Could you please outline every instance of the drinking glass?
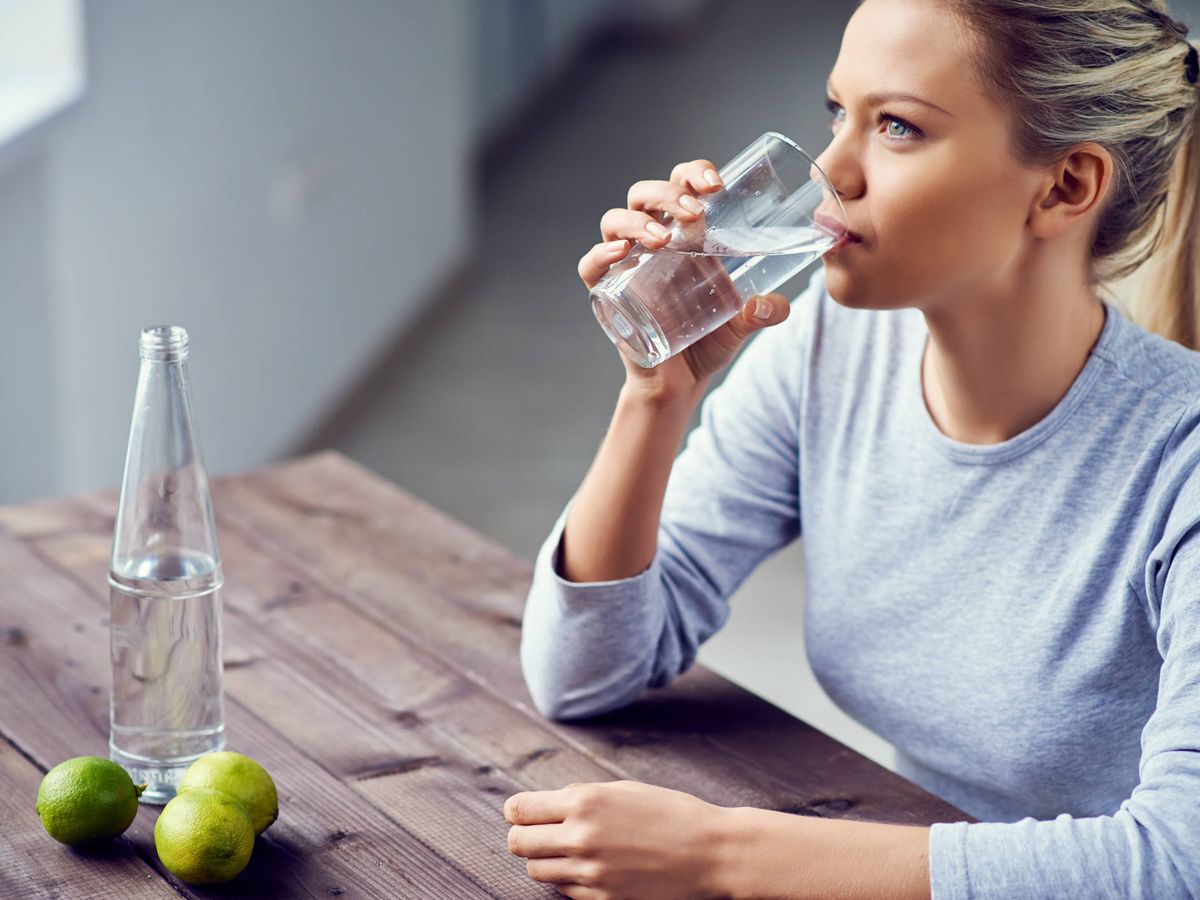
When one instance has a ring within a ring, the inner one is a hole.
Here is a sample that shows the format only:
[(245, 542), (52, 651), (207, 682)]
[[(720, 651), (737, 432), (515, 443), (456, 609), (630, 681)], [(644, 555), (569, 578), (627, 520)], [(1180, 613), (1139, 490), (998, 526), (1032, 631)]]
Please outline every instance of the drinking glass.
[(589, 293), (594, 315), (618, 349), (645, 368), (655, 367), (729, 321), (751, 297), (774, 291), (840, 241), (846, 240), (846, 214), (836, 191), (812, 158), (793, 141), (778, 133), (768, 131), (721, 168), (722, 190), (697, 198), (705, 210), (697, 221), (684, 223), (663, 214), (658, 218), (672, 233), (666, 246), (652, 252), (636, 242), (626, 257), (614, 264)]

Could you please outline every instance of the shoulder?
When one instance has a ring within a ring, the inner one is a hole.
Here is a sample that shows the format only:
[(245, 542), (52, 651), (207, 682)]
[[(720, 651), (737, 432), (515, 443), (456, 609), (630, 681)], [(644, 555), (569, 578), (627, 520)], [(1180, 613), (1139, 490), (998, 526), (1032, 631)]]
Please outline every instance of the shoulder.
[(1146, 485), (1143, 509), (1148, 529), (1146, 555), (1149, 579), (1162, 578), (1178, 547), (1200, 526), (1200, 353), (1140, 327), (1111, 305), (1109, 313), (1118, 315), (1114, 336), (1095, 352), (1104, 359), (1110, 372), (1109, 387), (1116, 414), (1129, 434), (1137, 434), (1147, 451), (1144, 457), (1144, 477), (1133, 480)]
[[(1103, 360), (1109, 373), (1102, 391), (1104, 402), (1111, 404), (1125, 427), (1141, 433), (1154, 457), (1156, 493), (1160, 499), (1171, 502), (1183, 495), (1195, 494), (1200, 484), (1194, 473), (1200, 462), (1200, 353), (1145, 329), (1132, 321), (1117, 307), (1108, 305), (1112, 328), (1106, 328), (1101, 342), (1093, 352)], [(1188, 502), (1200, 508), (1200, 496)]]
[(1095, 401), (1104, 411), (1106, 425), (1102, 426), (1112, 453), (1120, 453), (1125, 446), (1140, 459), (1130, 459), (1130, 467), (1139, 470), (1151, 487), (1146, 495), (1147, 505), (1158, 517), (1174, 509), (1174, 514), (1191, 509), (1200, 510), (1199, 481), (1193, 476), (1200, 459), (1200, 353), (1136, 325), (1119, 307), (1108, 303), (1109, 320), (1093, 353), (1103, 361), (1104, 374), (1095, 389)]
[(1182, 415), (1190, 407), (1195, 407), (1200, 397), (1200, 353), (1154, 333), (1131, 321), (1119, 307), (1108, 303), (1108, 315), (1115, 317), (1110, 339), (1102, 341), (1094, 352), (1106, 362), (1112, 371), (1134, 388), (1144, 393), (1148, 400), (1153, 398)]

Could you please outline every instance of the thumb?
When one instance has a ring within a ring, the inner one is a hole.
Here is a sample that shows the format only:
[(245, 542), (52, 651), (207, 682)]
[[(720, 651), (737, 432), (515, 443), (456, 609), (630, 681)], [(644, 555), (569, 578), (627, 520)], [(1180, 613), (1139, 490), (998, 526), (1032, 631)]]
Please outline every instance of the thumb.
[(788, 318), (790, 311), (790, 305), (786, 297), (778, 293), (752, 296), (737, 314), (729, 323), (730, 329), (739, 340), (744, 340), (757, 330), (779, 324)]

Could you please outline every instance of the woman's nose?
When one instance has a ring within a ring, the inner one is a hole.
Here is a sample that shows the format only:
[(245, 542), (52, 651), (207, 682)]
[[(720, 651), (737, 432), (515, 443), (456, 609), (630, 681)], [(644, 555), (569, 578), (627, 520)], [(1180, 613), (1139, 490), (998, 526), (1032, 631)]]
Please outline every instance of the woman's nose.
[[(815, 161), (814, 165), (810, 167), (810, 177), (819, 183), (827, 180), (840, 198), (845, 198), (856, 190), (855, 186), (856, 176), (852, 173), (853, 165), (844, 151), (837, 155), (834, 149), (835, 139)], [(825, 179), (820, 178), (823, 172)]]

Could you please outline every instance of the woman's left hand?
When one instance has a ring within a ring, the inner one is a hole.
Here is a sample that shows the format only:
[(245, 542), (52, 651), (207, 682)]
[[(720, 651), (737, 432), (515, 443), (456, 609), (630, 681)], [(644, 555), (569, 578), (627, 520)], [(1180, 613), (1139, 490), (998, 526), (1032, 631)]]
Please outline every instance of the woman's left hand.
[(527, 859), (527, 873), (537, 881), (551, 883), (566, 897), (599, 900), (610, 898), (686, 898), (720, 896), (722, 830), (728, 810), (682, 792), (631, 781), (573, 784), (559, 790), (522, 792), (509, 797), (504, 806), (505, 819), (512, 824), (507, 841), (511, 853)]

